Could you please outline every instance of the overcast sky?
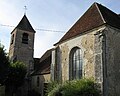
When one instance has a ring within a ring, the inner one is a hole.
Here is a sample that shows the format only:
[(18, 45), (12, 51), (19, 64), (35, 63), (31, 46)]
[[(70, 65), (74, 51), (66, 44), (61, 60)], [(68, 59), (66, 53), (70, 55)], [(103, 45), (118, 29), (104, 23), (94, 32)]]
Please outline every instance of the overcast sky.
[[(107, 7), (118, 14), (120, 13), (120, 0), (0, 0), (0, 42), (4, 45), (8, 53), (10, 41), (10, 34), (14, 27), (9, 27), (12, 26), (17, 26), (17, 25), (23, 16), (25, 11), (23, 6), (27, 6), (26, 15), (28, 18), (33, 27), (36, 31), (35, 38), (34, 53), (34, 57), (40, 58), (46, 50), (47, 50), (53, 47), (53, 43), (54, 44), (60, 40), (60, 38), (66, 33), (58, 32), (46, 31), (38, 30), (35, 29), (55, 30), (58, 31), (62, 31), (67, 32), (71, 27), (91, 5), (95, 2), (101, 3), (103, 5)], [(2, 26), (4, 25), (10, 25), (8, 26)]]

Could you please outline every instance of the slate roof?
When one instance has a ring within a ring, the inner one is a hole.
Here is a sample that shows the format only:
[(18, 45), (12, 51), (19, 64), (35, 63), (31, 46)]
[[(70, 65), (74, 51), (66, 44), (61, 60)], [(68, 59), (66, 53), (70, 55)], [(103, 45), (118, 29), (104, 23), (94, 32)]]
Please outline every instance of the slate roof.
[(96, 28), (102, 25), (107, 24), (120, 29), (120, 16), (119, 16), (115, 13), (110, 10), (104, 6), (95, 2), (95, 4), (94, 2), (91, 6), (81, 17), (70, 29), (60, 40), (59, 42), (55, 44), (55, 45), (59, 43), (63, 43), (62, 42), (74, 37), (81, 34), (94, 28)]
[(32, 75), (37, 75), (50, 74), (51, 60), (52, 54), (52, 50), (54, 49), (49, 49), (51, 50), (47, 50), (40, 59), (38, 68), (36, 69)]
[(25, 14), (19, 23), (16, 27), (16, 28), (27, 31), (32, 32), (36, 33), (35, 32), (35, 31), (27, 18)]

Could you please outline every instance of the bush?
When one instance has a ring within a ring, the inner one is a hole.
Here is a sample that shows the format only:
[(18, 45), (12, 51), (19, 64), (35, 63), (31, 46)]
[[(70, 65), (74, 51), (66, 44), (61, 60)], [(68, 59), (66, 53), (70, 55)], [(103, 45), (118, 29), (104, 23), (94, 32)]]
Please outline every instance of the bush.
[[(67, 81), (63, 84), (56, 84), (56, 87), (52, 87), (54, 88), (50, 91), (48, 91), (48, 96), (99, 96), (100, 94), (100, 90), (99, 92), (98, 88), (93, 80), (89, 79), (82, 79), (80, 80)], [(49, 88), (51, 86), (48, 86), (48, 90)]]
[[(60, 84), (56, 81), (53, 81), (49, 82), (49, 83), (47, 87), (46, 94), (45, 95), (47, 96), (49, 92), (49, 94), (52, 94), (49, 96), (52, 96), (53, 93), (54, 95), (56, 91), (57, 93), (57, 89), (59, 89)], [(55, 91), (55, 92), (54, 93), (54, 91)]]

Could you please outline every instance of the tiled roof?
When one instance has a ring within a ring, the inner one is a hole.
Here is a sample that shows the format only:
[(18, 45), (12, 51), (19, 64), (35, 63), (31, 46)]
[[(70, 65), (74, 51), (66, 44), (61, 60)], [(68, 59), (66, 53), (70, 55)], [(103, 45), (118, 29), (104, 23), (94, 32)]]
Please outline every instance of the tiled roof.
[(105, 21), (105, 23), (106, 23), (111, 26), (116, 28), (120, 29), (120, 16), (109, 9), (99, 4), (98, 5), (99, 9)]
[(27, 31), (31, 32), (35, 32), (35, 30), (34, 30), (26, 16), (25, 14), (19, 23), (16, 27), (16, 28)]
[(71, 28), (60, 40), (59, 42), (55, 44), (55, 45), (69, 39), (74, 37), (85, 32), (97, 27), (102, 26), (100, 25), (106, 24), (110, 25), (114, 27), (120, 28), (120, 17), (115, 13), (110, 10), (102, 5), (97, 3), (94, 3), (83, 15)]
[(42, 62), (52, 54), (52, 50), (54, 49), (50, 49), (48, 50), (44, 53), (40, 59), (40, 62)]
[(52, 49), (48, 50), (47, 50), (40, 59), (38, 68), (36, 69), (32, 75), (37, 75), (50, 74), (51, 58), (52, 53)]

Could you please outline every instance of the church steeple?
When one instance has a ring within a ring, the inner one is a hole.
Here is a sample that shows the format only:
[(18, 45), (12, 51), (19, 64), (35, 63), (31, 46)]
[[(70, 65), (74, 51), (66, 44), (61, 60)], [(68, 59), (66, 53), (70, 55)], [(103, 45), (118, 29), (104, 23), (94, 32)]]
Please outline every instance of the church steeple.
[(11, 39), (9, 51), (9, 56), (10, 60), (14, 62), (15, 61), (20, 61), (26, 64), (27, 66), (27, 72), (29, 73), (33, 68), (33, 63), (34, 47), (34, 43), (35, 31), (27, 18), (25, 14), (24, 14), (23, 18), (21, 20), (15, 28), (11, 33)]
[[(25, 65), (26, 63), (27, 71), (27, 76), (29, 76), (32, 71), (33, 71), (34, 65), (34, 58), (33, 60), (34, 52), (34, 43), (35, 31), (29, 21), (25, 14), (24, 14), (22, 18), (18, 24), (11, 33), (11, 40), (9, 50), (9, 59), (13, 62), (19, 61), (24, 63)], [(28, 80), (29, 82), (26, 82), (24, 86), (23, 88), (24, 92), (23, 94), (26, 96), (27, 92), (30, 89), (28, 89), (29, 84), (28, 83), (31, 81), (29, 80)], [(30, 78), (26, 78), (28, 79), (29, 79)], [(26, 84), (27, 84), (28, 84), (27, 86)]]
[(23, 17), (17, 26), (15, 27), (21, 30), (29, 31), (30, 32), (34, 32), (35, 34), (35, 31), (31, 25), (25, 14), (24, 15)]

